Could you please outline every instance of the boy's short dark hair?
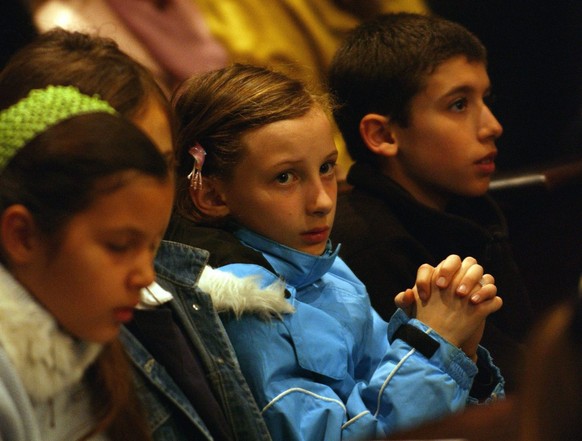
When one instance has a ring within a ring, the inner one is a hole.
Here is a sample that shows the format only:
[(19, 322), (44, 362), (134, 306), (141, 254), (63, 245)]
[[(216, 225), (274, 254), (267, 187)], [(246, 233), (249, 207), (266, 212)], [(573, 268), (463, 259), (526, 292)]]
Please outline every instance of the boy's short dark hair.
[(424, 87), (426, 78), (443, 62), (455, 56), (464, 55), (470, 61), (486, 62), (486, 49), (477, 37), (459, 24), (434, 16), (406, 13), (381, 15), (370, 21), (363, 23), (351, 32), (335, 54), (330, 67), (329, 88), (337, 104), (334, 109), (334, 117), (347, 145), (347, 149), (353, 160), (375, 163), (375, 155), (367, 149), (360, 137), (359, 123), (366, 114), (375, 113), (388, 116), (403, 127), (407, 127), (410, 110), (410, 100)]

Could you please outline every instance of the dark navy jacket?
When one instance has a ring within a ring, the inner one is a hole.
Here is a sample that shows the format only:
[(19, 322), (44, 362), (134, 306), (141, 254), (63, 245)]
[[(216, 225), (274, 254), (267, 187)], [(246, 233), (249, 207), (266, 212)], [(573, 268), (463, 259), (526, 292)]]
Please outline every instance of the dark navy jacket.
[(513, 391), (521, 375), (520, 362), (523, 355), (523, 342), (532, 322), (533, 313), (528, 293), (513, 256), (504, 215), (490, 196), (454, 199), (443, 213), (418, 202), (404, 189), (370, 165), (356, 162), (350, 169), (347, 180), (354, 188), (339, 196), (332, 238), (336, 243), (341, 243), (340, 255), (366, 286), (373, 306), (384, 319), (388, 320), (395, 310), (394, 297), (398, 292), (414, 285), (418, 267), (424, 263), (436, 265), (452, 253), (463, 257), (472, 256), (495, 278), (498, 294), (503, 300), (503, 308), (488, 317), (482, 344), (488, 348), (507, 381), (506, 390)]

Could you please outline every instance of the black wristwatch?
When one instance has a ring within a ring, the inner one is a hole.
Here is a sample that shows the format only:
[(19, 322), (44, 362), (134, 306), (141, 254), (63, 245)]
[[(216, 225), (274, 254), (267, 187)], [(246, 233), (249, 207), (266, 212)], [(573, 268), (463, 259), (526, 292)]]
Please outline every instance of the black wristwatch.
[(414, 326), (409, 324), (402, 324), (395, 332), (390, 340), (391, 345), (395, 339), (400, 339), (414, 348), (427, 358), (431, 358), (440, 346), (439, 342), (437, 341), (421, 330)]

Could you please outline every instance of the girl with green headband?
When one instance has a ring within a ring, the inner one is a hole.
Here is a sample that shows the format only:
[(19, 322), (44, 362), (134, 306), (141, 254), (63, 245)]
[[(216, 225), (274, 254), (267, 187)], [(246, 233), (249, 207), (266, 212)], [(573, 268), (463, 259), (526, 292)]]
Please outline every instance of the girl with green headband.
[(153, 259), (170, 215), (173, 196), (173, 182), (164, 158), (147, 136), (113, 110), (105, 101), (81, 93), (71, 86), (50, 86), (31, 91), (26, 98), (0, 111), (0, 439), (29, 441), (44, 440), (148, 440), (149, 431), (132, 388), (131, 372), (117, 338), (121, 325), (131, 319), (142, 289), (154, 281)]
[[(132, 321), (123, 325), (119, 338), (131, 362), (140, 400), (148, 421), (152, 439), (157, 441), (200, 440), (222, 440), (269, 441), (270, 437), (266, 426), (236, 361), (236, 357), (208, 294), (198, 288), (197, 282), (208, 258), (207, 251), (163, 240), (154, 263), (157, 274), (156, 281), (146, 289)], [(51, 84), (73, 85), (86, 95), (97, 94), (125, 117), (129, 119), (153, 140), (169, 162), (173, 161), (172, 114), (169, 104), (150, 72), (122, 51), (113, 40), (83, 33), (54, 29), (41, 35), (14, 55), (0, 74), (0, 109), (16, 103), (32, 89), (42, 89)]]

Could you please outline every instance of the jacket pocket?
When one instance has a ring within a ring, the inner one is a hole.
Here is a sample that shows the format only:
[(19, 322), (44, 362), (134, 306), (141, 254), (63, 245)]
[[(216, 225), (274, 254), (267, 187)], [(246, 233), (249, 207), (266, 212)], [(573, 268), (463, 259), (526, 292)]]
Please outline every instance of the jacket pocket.
[(342, 326), (338, 321), (318, 309), (305, 304), (296, 303), (296, 313), (291, 315), (287, 325), (296, 350), (298, 362), (302, 368), (335, 380), (343, 379), (347, 374), (347, 365), (349, 357), (348, 345), (341, 330)]

